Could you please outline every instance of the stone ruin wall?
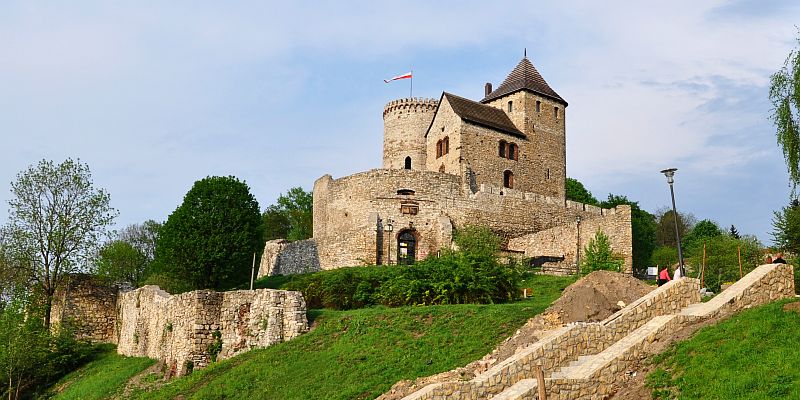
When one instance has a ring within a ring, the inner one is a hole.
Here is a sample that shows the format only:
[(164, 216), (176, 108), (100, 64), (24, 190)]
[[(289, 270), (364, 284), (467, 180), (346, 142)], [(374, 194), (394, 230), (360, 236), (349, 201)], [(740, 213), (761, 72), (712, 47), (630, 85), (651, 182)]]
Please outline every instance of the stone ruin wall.
[(265, 276), (284, 275), (299, 274), (320, 271), (319, 257), (317, 245), (315, 239), (310, 239), (293, 242), (281, 239), (267, 241), (264, 248), (260, 262), (257, 277), (259, 279)]
[[(587, 220), (604, 216), (604, 211), (599, 208), (536, 194), (483, 185), (473, 194), (458, 175), (426, 171), (376, 169), (334, 180), (328, 174), (316, 181), (314, 188), (314, 238), (317, 243), (321, 268), (327, 269), (376, 263), (376, 254), (390, 255), (395, 261), (397, 237), (403, 229), (411, 227), (418, 233), (421, 240), (417, 255), (418, 260), (449, 245), (453, 229), (474, 223), (484, 224), (503, 237), (509, 239), (534, 233), (561, 225), (574, 224), (578, 215)], [(376, 224), (389, 218), (394, 219), (393, 232), (376, 232)], [(624, 218), (618, 218), (614, 224), (607, 224), (609, 231), (624, 231)], [(404, 205), (414, 207), (416, 214), (403, 214)], [(412, 189), (413, 195), (397, 194), (399, 189)], [(565, 246), (575, 246), (575, 240), (565, 236)], [(628, 233), (621, 236), (620, 241), (630, 240), (632, 236)], [(630, 244), (619, 248), (631, 248)], [(610, 229), (618, 224), (619, 228)]]
[(117, 339), (116, 327), (117, 323), (117, 309), (116, 309), (119, 286), (110, 284), (87, 274), (74, 274), (68, 276), (65, 286), (56, 292), (52, 306), (51, 322), (55, 330), (64, 327), (72, 330), (76, 339), (94, 342), (116, 343)]
[(212, 346), (219, 346), (218, 359), (228, 358), (257, 347), (264, 347), (292, 339), (308, 330), (305, 302), (299, 292), (266, 289), (217, 292), (202, 290), (175, 295), (170, 295), (156, 286), (147, 286), (121, 294), (119, 299), (120, 329), (118, 344), (118, 353), (128, 356), (144, 356), (165, 362), (168, 376), (184, 375), (193, 368), (203, 368), (212, 361)]
[[(110, 285), (88, 275), (72, 275), (64, 290), (58, 291), (53, 304), (52, 320), (54, 328), (69, 325), (78, 340), (118, 344), (118, 353), (128, 356), (144, 356), (164, 362), (168, 376), (184, 375), (190, 364), (196, 369), (209, 365), (211, 358), (208, 347), (219, 341), (220, 346), (218, 358), (223, 359), (257, 347), (265, 347), (297, 337), (308, 330), (305, 301), (299, 292), (266, 289), (219, 292), (202, 290), (172, 296), (155, 285), (119, 293), (119, 287)], [(215, 331), (219, 331), (219, 337), (215, 337)]]
[[(542, 256), (563, 257), (560, 267), (571, 269), (576, 265), (576, 253), (580, 246), (581, 258), (585, 256), (585, 248), (599, 229), (609, 237), (612, 250), (623, 257), (624, 263), (621, 272), (632, 273), (632, 239), (631, 208), (627, 205), (621, 205), (611, 209), (602, 209), (601, 215), (591, 215), (581, 219), (580, 224), (574, 219), (571, 224), (562, 225), (531, 234), (510, 239), (508, 246), (510, 250), (524, 251), (526, 256)], [(593, 206), (585, 206), (580, 203), (568, 201), (568, 209), (579, 209)]]

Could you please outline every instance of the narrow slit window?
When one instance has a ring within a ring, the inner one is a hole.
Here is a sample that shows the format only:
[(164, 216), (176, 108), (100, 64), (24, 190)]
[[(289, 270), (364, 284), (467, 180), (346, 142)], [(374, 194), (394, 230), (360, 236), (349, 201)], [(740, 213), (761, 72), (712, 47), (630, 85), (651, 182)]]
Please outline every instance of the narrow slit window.
[(554, 117), (555, 119), (559, 119), (559, 109), (558, 107), (554, 107)]
[(507, 108), (509, 113), (513, 111), (513, 101), (508, 101), (508, 103)]
[(503, 158), (506, 158), (506, 148), (507, 143), (503, 140), (502, 139), (499, 143), (498, 151), (498, 155)]
[(409, 156), (408, 155), (405, 159), (404, 168), (410, 170), (411, 168), (411, 157)]
[(536, 111), (537, 113), (541, 112), (541, 101), (538, 101), (537, 99), (536, 104)]

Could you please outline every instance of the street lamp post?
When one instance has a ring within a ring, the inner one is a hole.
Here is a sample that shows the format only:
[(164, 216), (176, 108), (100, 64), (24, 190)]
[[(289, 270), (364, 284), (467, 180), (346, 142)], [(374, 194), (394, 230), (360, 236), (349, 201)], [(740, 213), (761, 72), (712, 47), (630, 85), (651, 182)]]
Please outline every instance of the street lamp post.
[(681, 276), (686, 276), (685, 272), (684, 261), (681, 246), (681, 240), (679, 231), (678, 218), (678, 212), (677, 214), (675, 199), (673, 186), (674, 180), (674, 175), (678, 168), (670, 168), (660, 171), (660, 172), (664, 174), (670, 187), (671, 198), (675, 225), (676, 243), (678, 252), (679, 262), (679, 267), (681, 272)]

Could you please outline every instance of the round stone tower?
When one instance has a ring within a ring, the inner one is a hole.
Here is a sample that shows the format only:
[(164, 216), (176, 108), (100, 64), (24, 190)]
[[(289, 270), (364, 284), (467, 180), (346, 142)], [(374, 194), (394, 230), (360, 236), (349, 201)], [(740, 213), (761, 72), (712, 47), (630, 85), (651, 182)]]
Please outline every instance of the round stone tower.
[(383, 110), (384, 128), (383, 169), (403, 169), (426, 170), (426, 144), (425, 135), (438, 106), (438, 100), (422, 98), (405, 98), (389, 102)]

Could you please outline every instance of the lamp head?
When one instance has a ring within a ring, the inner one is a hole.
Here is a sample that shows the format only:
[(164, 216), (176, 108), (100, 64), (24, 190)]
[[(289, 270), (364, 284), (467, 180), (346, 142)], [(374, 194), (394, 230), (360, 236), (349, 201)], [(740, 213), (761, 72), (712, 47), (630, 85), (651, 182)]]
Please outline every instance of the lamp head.
[(671, 168), (660, 171), (662, 173), (666, 176), (668, 184), (673, 184), (674, 180), (674, 175), (677, 170), (677, 168)]

